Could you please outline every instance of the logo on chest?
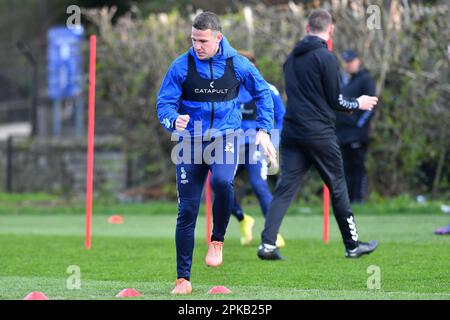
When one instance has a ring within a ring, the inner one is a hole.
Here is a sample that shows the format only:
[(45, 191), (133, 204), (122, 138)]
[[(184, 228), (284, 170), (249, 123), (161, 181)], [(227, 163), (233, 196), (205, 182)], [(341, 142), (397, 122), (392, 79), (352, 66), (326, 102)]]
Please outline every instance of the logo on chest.
[(194, 91), (195, 93), (200, 94), (227, 94), (229, 89), (218, 89), (214, 88), (214, 82), (213, 80), (210, 84), (210, 88), (195, 88)]

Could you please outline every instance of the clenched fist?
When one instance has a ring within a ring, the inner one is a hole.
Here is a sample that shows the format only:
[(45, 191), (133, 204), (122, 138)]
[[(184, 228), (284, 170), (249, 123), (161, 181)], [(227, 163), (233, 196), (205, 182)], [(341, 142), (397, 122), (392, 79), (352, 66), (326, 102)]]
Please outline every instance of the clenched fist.
[(359, 103), (359, 108), (360, 110), (364, 110), (371, 111), (377, 103), (378, 102), (378, 98), (374, 96), (371, 96), (363, 95), (356, 99)]
[(188, 122), (189, 124), (190, 116), (188, 115), (179, 115), (176, 120), (175, 125), (175, 129), (178, 131), (182, 131), (186, 129)]

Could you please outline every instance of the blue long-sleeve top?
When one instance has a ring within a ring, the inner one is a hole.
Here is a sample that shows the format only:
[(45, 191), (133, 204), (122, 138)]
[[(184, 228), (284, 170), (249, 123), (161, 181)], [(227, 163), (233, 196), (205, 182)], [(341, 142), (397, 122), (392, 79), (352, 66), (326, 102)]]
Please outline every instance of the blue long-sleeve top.
[[(274, 128), (278, 131), (276, 135), (275, 132), (272, 132), (272, 142), (274, 146), (278, 146), (282, 128), (283, 124), (283, 118), (286, 112), (285, 106), (283, 102), (279, 92), (275, 86), (271, 84), (268, 84), (270, 89), (274, 107), (274, 119), (275, 121)], [(255, 134), (251, 134), (252, 132), (256, 133), (257, 129), (257, 124), (255, 120), (247, 120), (243, 119), (241, 127), (244, 132), (248, 130), (249, 134), (240, 142), (245, 143), (255, 143)], [(243, 105), (252, 101), (252, 96), (244, 88), (240, 88), (239, 95), (239, 101), (241, 104), (241, 112), (243, 109)]]
[[(236, 50), (232, 47), (224, 36), (220, 43), (218, 53), (209, 60), (199, 60), (191, 46), (189, 51), (177, 58), (170, 67), (163, 81), (157, 98), (156, 109), (160, 123), (170, 132), (174, 131), (175, 121), (179, 114), (179, 108), (182, 103), (184, 113), (189, 114), (191, 119), (201, 120), (202, 128), (201, 136), (211, 128), (224, 132), (228, 130), (238, 130), (241, 126), (241, 118), (239, 97), (227, 101), (211, 102), (188, 101), (182, 99), (183, 90), (181, 85), (186, 79), (188, 67), (188, 54), (194, 57), (197, 70), (201, 77), (207, 79), (219, 79), (224, 75), (227, 59), (232, 57), (236, 77), (242, 87), (252, 96), (256, 103), (257, 108), (256, 129), (262, 129), (268, 132), (272, 132), (274, 119), (273, 102), (271, 91), (267, 83), (253, 64), (246, 58), (238, 54)], [(200, 134), (195, 134), (193, 125), (187, 127), (187, 131), (194, 137)]]

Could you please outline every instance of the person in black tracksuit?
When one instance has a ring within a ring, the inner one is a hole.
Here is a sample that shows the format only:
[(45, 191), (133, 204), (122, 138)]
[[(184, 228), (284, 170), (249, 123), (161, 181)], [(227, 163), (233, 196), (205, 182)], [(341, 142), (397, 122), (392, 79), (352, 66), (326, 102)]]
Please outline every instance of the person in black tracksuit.
[(276, 237), (283, 218), (290, 204), (298, 191), (301, 180), (311, 166), (315, 167), (330, 190), (334, 214), (343, 238), (347, 257), (356, 257), (372, 252), (378, 246), (376, 241), (365, 243), (359, 241), (355, 222), (347, 191), (341, 153), (335, 132), (335, 110), (350, 112), (360, 109), (371, 110), (377, 101), (377, 97), (362, 96), (357, 99), (344, 97), (340, 92), (340, 83), (338, 62), (335, 56), (328, 51), (326, 42), (333, 31), (331, 16), (326, 10), (319, 9), (313, 10), (308, 18), (307, 35), (303, 40), (299, 41), (284, 65), (287, 100), (287, 107), (283, 122), (280, 150), (280, 172), (262, 234), (262, 243), (257, 253), (261, 259), (274, 260), (283, 259), (275, 245)]
[[(348, 114), (340, 112), (336, 112), (336, 132), (341, 149), (343, 158), (344, 168), (350, 202), (355, 203), (359, 203), (364, 201), (366, 192), (366, 177), (365, 160), (367, 152), (369, 140), (370, 121), (374, 115), (373, 111), (368, 111), (356, 110), (352, 114)], [(350, 96), (354, 97), (362, 95), (374, 96), (376, 94), (375, 83), (368, 70), (363, 68), (360, 60), (354, 50), (345, 50), (342, 55), (345, 62), (345, 70), (350, 76), (349, 80), (342, 88), (342, 92), (344, 96)]]

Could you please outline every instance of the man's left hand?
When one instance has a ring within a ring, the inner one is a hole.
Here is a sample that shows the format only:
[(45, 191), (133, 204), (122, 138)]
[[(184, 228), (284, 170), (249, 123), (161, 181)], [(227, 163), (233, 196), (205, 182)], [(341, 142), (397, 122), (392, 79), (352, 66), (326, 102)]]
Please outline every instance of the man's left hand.
[(271, 141), (268, 133), (262, 130), (258, 130), (255, 141), (256, 145), (260, 145), (262, 148), (267, 159), (271, 162), (275, 161), (276, 163), (276, 159), (277, 155), (276, 150)]

